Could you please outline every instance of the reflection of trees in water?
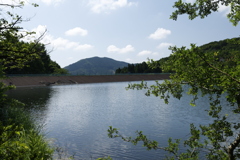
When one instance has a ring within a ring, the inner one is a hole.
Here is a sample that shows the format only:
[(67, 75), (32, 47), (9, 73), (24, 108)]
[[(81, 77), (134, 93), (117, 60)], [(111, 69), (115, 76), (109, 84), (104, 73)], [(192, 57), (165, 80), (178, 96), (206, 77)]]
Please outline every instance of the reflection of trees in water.
[(51, 95), (52, 89), (49, 87), (38, 87), (32, 88), (28, 87), (24, 87), (22, 88), (17, 88), (13, 90), (8, 91), (7, 94), (10, 97), (18, 100), (26, 104), (26, 107), (34, 107), (43, 105), (44, 106), (50, 97)]
[(28, 111), (29, 111), (33, 118), (39, 123), (43, 124), (45, 115), (47, 114), (48, 108), (47, 104), (50, 97), (51, 97), (52, 91), (53, 91), (51, 87), (36, 87), (32, 88), (30, 87), (24, 87), (22, 88), (17, 88), (13, 90), (8, 91), (7, 94), (10, 98), (12, 98), (16, 99), (25, 104), (24, 108)]

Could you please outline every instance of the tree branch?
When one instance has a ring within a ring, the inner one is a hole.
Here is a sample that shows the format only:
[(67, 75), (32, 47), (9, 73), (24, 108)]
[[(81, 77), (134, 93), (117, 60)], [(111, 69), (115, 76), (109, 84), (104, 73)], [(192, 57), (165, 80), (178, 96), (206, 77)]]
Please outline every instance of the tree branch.
[(15, 8), (16, 7), (20, 8), (24, 5), (20, 4), (18, 5), (10, 4), (0, 4), (0, 6), (4, 6), (11, 7)]
[(219, 69), (208, 62), (207, 63), (206, 59), (201, 56), (202, 55), (197, 54), (200, 58), (212, 68), (223, 74), (228, 75), (226, 76), (231, 77), (229, 78), (235, 81), (240, 84), (240, 81), (233, 77), (229, 74)]
[(234, 151), (236, 148), (240, 143), (240, 134), (238, 134), (238, 135), (234, 142), (230, 144), (230, 147), (229, 145), (227, 152), (228, 150), (229, 159), (231, 160), (235, 160)]

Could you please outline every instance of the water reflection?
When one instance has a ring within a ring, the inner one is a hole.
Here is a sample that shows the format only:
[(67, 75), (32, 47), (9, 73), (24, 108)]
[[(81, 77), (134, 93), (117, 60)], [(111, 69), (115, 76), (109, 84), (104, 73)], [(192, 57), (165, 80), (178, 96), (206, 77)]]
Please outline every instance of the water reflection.
[(191, 97), (185, 95), (180, 101), (176, 99), (171, 98), (168, 105), (158, 98), (152, 96), (146, 97), (143, 91), (132, 90), (126, 91), (125, 88), (128, 84), (126, 81), (119, 83), (111, 83), (89, 84), (57, 86), (38, 88), (20, 88), (14, 91), (9, 92), (9, 95), (22, 101), (28, 104), (34, 112), (31, 112), (34, 116), (38, 114), (40, 121), (46, 123), (45, 130), (49, 137), (55, 139), (58, 145), (69, 150), (70, 154), (75, 154), (75, 159), (95, 159), (99, 157), (110, 156), (114, 159), (162, 159), (166, 153), (162, 151), (148, 151), (140, 145), (134, 146), (130, 143), (124, 142), (120, 139), (109, 139), (107, 136), (107, 130), (109, 126), (119, 128), (122, 134), (128, 136), (135, 136), (135, 130), (142, 130), (149, 138), (159, 141), (162, 146), (166, 146), (169, 137), (186, 139), (189, 135), (189, 123), (202, 124), (207, 124), (210, 120), (205, 111), (209, 105), (206, 105), (207, 99), (198, 100), (198, 107), (193, 107), (188, 104)]
[(29, 87), (20, 87), (13, 90), (9, 90), (7, 93), (8, 96), (12, 98), (16, 99), (25, 104), (24, 108), (32, 114), (33, 119), (35, 119), (36, 120), (38, 124), (43, 125), (45, 124), (45, 120), (46, 114), (48, 111), (48, 104), (47, 106), (48, 101), (51, 97), (54, 91), (49, 87), (33, 87), (35, 88)]
[(52, 92), (52, 89), (48, 87), (37, 87), (33, 88), (27, 87), (20, 87), (12, 90), (10, 90), (6, 93), (11, 97), (14, 98), (26, 104), (26, 106), (32, 107), (45, 106), (46, 106), (46, 103), (51, 96)]

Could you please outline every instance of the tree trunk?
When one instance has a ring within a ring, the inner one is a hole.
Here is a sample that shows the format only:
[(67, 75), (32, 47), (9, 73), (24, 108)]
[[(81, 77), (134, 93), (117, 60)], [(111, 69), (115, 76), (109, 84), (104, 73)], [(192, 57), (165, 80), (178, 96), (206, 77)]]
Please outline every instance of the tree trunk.
[(240, 134), (238, 134), (238, 135), (234, 142), (230, 144), (230, 147), (229, 145), (228, 150), (229, 160), (235, 160), (234, 151), (239, 144), (240, 142)]

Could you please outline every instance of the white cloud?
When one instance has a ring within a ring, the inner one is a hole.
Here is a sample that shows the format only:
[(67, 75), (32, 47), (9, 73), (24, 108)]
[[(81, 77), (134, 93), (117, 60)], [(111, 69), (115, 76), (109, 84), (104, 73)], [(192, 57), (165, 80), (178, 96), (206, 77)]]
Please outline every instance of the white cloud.
[(230, 14), (231, 9), (230, 6), (227, 6), (219, 4), (219, 8), (218, 11), (224, 14), (225, 17), (229, 12)]
[(149, 34), (151, 35), (147, 38), (154, 39), (163, 39), (167, 37), (167, 36), (171, 34), (171, 31), (163, 28), (158, 28), (153, 34)]
[(119, 48), (114, 45), (110, 45), (109, 47), (108, 45), (107, 52), (111, 53), (110, 52), (122, 53), (126, 53), (131, 52), (135, 50), (133, 46), (131, 45), (127, 45), (127, 46), (123, 48)]
[(119, 8), (130, 6), (137, 5), (137, 3), (129, 2), (127, 1), (129, 0), (90, 0), (89, 5), (91, 6), (91, 10), (96, 13), (107, 12), (109, 12), (111, 10), (115, 10)]
[[(47, 34), (46, 35), (47, 29), (48, 28), (44, 25), (38, 25), (37, 27), (31, 30), (31, 32), (35, 32), (35, 34), (29, 35), (24, 37), (23, 40), (27, 42), (35, 41), (39, 39), (41, 36), (41, 43), (48, 44), (52, 39), (51, 35)], [(26, 30), (24, 30), (20, 32), (21, 34), (26, 35), (26, 32), (30, 32)]]
[(68, 36), (75, 36), (79, 35), (82, 36), (86, 36), (88, 33), (88, 31), (79, 27), (78, 27), (71, 29), (65, 32), (65, 35)]
[(157, 56), (160, 54), (157, 52), (153, 52), (152, 55)]
[(69, 42), (67, 39), (64, 39), (60, 37), (61, 38), (53, 39), (52, 38), (52, 43), (50, 44), (58, 49), (61, 49), (62, 50), (66, 48), (69, 48), (70, 47)]
[(89, 44), (79, 44), (78, 42), (74, 42), (67, 40), (69, 39), (60, 38), (62, 37), (55, 39), (53, 39), (51, 44), (54, 48), (62, 50), (71, 49), (78, 51), (85, 51), (90, 49), (94, 47), (93, 46)]
[(138, 56), (144, 56), (152, 54), (152, 52), (147, 50), (145, 50), (140, 52), (139, 51)]
[(60, 37), (56, 38), (49, 34), (44, 32), (46, 32), (47, 27), (43, 25), (39, 25), (38, 27), (32, 30), (33, 31), (37, 33), (31, 36), (28, 36), (26, 39), (26, 41), (33, 41), (39, 37), (44, 33), (45, 33), (45, 34), (40, 42), (44, 44), (50, 44), (53, 48), (63, 50), (70, 49), (78, 51), (83, 51), (88, 50), (92, 48), (93, 48), (93, 46), (89, 44), (81, 44), (78, 42), (71, 41), (67, 39)]
[(107, 52), (111, 53), (109, 52), (119, 52), (120, 50), (120, 49), (113, 45), (110, 45), (109, 47), (108, 45)]
[(158, 56), (161, 55), (157, 52), (153, 52), (148, 50), (144, 50), (140, 52), (136, 55), (139, 56)]
[(78, 45), (78, 46), (74, 48), (74, 50), (81, 51), (85, 51), (93, 48), (93, 46), (88, 44), (84, 44), (82, 45)]
[(35, 28), (32, 30), (36, 32), (36, 34), (42, 34), (47, 30), (47, 26), (45, 25), (38, 25), (37, 28)]
[(171, 43), (161, 43), (156, 47), (160, 49), (167, 48), (169, 48), (167, 47), (174, 45)]

